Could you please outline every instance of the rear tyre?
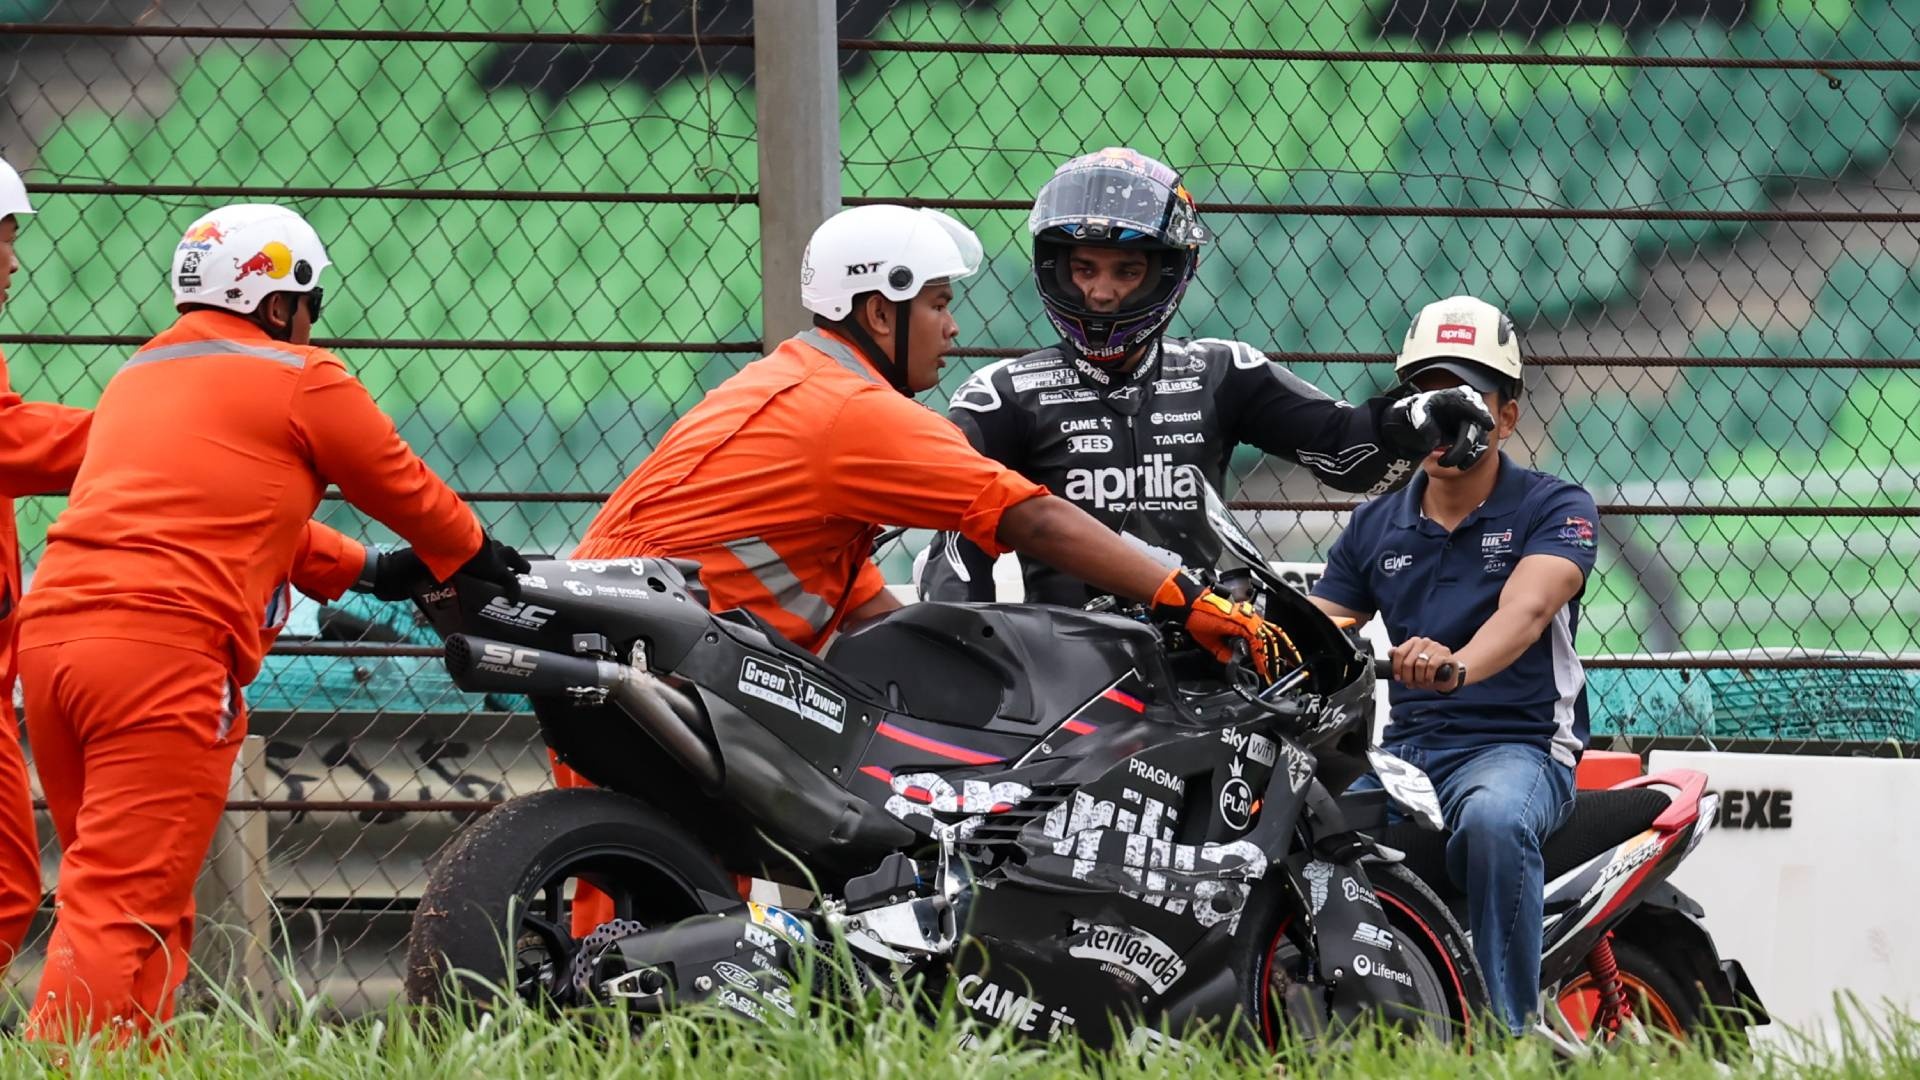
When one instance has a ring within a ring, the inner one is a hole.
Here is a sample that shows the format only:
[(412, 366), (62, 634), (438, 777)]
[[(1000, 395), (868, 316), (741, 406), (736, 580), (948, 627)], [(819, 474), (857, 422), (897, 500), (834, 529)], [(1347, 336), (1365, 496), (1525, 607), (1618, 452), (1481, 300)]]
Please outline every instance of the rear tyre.
[[(1627, 1003), (1634, 1017), (1646, 1029), (1675, 1040), (1704, 1043), (1722, 1057), (1745, 1049), (1748, 1044), (1747, 1032), (1737, 1013), (1719, 1010), (1710, 1004), (1706, 987), (1696, 982), (1690, 982), (1646, 948), (1616, 936), (1611, 943)], [(1560, 991), (1559, 1005), (1575, 1032), (1585, 1038), (1592, 1038), (1592, 1018), (1598, 1010), (1599, 991), (1590, 973), (1583, 972)]]
[(435, 861), (410, 933), (404, 989), (412, 1004), (446, 1007), (465, 1002), (486, 1009), (507, 995), (544, 1009), (576, 1003), (571, 965), (578, 945), (570, 931), (572, 885), (587, 881), (612, 898), (614, 918), (654, 927), (706, 912), (712, 898), (736, 895), (733, 879), (703, 847), (665, 817), (633, 798), (603, 789), (549, 790), (510, 800), (493, 809), (453, 839)]

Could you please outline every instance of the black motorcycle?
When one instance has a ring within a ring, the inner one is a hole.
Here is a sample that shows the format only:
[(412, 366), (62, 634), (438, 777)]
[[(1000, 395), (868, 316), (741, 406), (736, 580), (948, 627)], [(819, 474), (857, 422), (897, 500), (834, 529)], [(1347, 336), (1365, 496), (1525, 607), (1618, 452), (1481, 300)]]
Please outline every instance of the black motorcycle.
[[(600, 790), (553, 790), (510, 800), (481, 817), (438, 854), (412, 928), (406, 987), (416, 1004), (510, 992), (547, 1008), (624, 1001), (633, 1017), (702, 1002), (754, 1018), (792, 1011), (801, 972), (839, 971), (814, 987), (938, 1002), (946, 991), (976, 1019), (1042, 1042), (1071, 1034), (1093, 1046), (1163, 1040), (1200, 1028), (1270, 1045), (1289, 1029), (1311, 1040), (1376, 1018), (1459, 1040), (1486, 996), (1464, 934), (1445, 904), (1350, 819), (1336, 793), (1366, 768), (1374, 667), (1352, 638), (1266, 567), (1214, 498), (1213, 524), (1238, 565), (1218, 585), (1255, 600), (1289, 633), (1304, 662), (1268, 685), (1133, 614), (1018, 605), (921, 603), (837, 639), (823, 658), (800, 650), (747, 611), (709, 612), (692, 563), (661, 559), (536, 562), (515, 596), (469, 579), (419, 594), (463, 690), (529, 695), (548, 746)], [(613, 917), (577, 939), (570, 929), (575, 893), (587, 886), (610, 897)], [(745, 903), (754, 879), (809, 898), (801, 904)], [(806, 962), (842, 945), (852, 965)]]

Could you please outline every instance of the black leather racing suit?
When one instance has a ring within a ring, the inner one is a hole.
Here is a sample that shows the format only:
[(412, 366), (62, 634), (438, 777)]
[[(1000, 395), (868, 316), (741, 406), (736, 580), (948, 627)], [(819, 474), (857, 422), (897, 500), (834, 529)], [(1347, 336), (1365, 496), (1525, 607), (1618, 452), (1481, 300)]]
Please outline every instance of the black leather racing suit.
[[(1220, 491), (1233, 446), (1243, 442), (1306, 466), (1322, 481), (1344, 491), (1376, 495), (1402, 485), (1415, 464), (1383, 439), (1379, 427), (1388, 400), (1380, 397), (1357, 407), (1332, 398), (1243, 342), (1165, 338), (1134, 372), (1101, 384), (1056, 346), (978, 370), (952, 397), (949, 415), (977, 449), (1079, 506), (1116, 531), (1130, 532), (1179, 556), (1190, 566), (1210, 566), (1219, 553), (1208, 549), (1201, 495), (1176, 469), (1193, 464)], [(941, 533), (929, 550), (919, 584), (923, 599), (993, 601), (991, 562), (986, 553), (958, 534)], [(1081, 606), (1099, 592), (1052, 567), (1023, 559), (1026, 601)]]

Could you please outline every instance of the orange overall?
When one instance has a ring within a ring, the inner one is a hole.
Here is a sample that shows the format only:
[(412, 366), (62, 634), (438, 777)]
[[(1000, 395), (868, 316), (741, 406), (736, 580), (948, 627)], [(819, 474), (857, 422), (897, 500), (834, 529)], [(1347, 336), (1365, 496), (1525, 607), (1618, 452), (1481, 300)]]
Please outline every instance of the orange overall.
[(410, 541), (430, 571), (444, 579), (477, 551), (482, 531), (472, 512), (407, 446), (361, 384), (326, 350), (276, 341), (237, 315), (205, 310), (188, 313), (131, 357), (103, 391), (69, 508), (56, 522), (20, 618), (20, 667), (35, 762), (64, 853), (48, 963), (27, 1021), (28, 1037), (61, 1038), (111, 1025), (124, 1034), (168, 1018), (191, 940), (193, 885), (221, 810), (246, 720), (240, 690), (254, 678), (290, 607), (292, 586), (326, 600), (339, 596), (363, 571), (367, 553), (358, 543), (309, 520), (327, 485)]
[(10, 389), (4, 357), (0, 357), (0, 976), (4, 973), (22, 943), (42, 896), (39, 853), (31, 805), (30, 789), (13, 701), (15, 679), (14, 616), (21, 593), (20, 555), (12, 502), (18, 496), (64, 492), (71, 486), (84, 452), (91, 412), (53, 404), (25, 402)]
[[(573, 555), (580, 559), (670, 555), (697, 560), (714, 609), (746, 608), (811, 651), (822, 649), (846, 614), (875, 598), (885, 581), (870, 557), (878, 523), (957, 531), (995, 557), (1006, 550), (996, 537), (1001, 517), (1013, 505), (1047, 493), (1045, 488), (977, 452), (954, 423), (892, 389), (847, 341), (816, 329), (787, 341), (719, 386), (672, 426), (657, 448), (612, 495)], [(603, 896), (577, 897), (572, 922), (576, 937), (612, 915)], [(562, 787), (585, 785), (576, 773), (556, 762), (556, 782)]]

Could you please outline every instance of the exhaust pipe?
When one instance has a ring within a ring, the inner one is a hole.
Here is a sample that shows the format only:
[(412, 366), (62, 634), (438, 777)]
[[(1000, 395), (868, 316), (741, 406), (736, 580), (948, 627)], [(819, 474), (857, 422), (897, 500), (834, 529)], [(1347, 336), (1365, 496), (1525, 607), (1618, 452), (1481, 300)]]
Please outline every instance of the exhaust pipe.
[(709, 790), (718, 787), (723, 773), (716, 752), (701, 734), (706, 726), (698, 708), (686, 696), (647, 673), (628, 665), (517, 645), (457, 633), (445, 639), (445, 664), (456, 685), (467, 692), (556, 695), (576, 690), (603, 690), (617, 707), (636, 722)]

